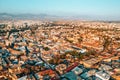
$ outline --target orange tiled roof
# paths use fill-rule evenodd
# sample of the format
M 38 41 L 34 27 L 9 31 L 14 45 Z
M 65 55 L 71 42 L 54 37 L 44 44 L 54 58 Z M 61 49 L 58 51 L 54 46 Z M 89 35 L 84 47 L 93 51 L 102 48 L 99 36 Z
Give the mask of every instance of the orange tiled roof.
M 49 74 L 47 75 L 55 74 L 55 72 L 54 71 L 50 69 L 51 70 L 47 70 L 39 72 L 38 74 L 44 76 L 42 75 Z

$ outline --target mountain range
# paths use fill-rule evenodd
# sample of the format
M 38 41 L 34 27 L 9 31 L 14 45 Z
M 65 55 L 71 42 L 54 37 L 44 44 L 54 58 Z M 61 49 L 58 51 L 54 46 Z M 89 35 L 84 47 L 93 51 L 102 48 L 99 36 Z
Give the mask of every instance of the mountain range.
M 37 14 L 28 14 L 30 13 L 26 14 L 28 13 L 24 14 L 16 14 L 4 13 L 0 13 L 0 20 L 63 20 L 61 19 L 66 20 L 82 20 L 97 21 L 115 21 L 120 22 L 120 20 L 117 20 L 112 17 L 111 16 L 109 20 L 109 18 L 105 16 L 105 17 L 96 16 L 94 15 L 90 16 L 86 15 L 75 15 L 69 16 L 71 15 L 65 16 L 52 15 L 44 14 L 45 13 Z
M 37 20 L 41 19 L 39 20 L 46 19 L 52 18 L 57 16 L 55 16 L 44 14 L 16 14 L 4 13 L 0 13 L 0 20 L 24 20 L 31 19 L 29 20 L 39 19 Z

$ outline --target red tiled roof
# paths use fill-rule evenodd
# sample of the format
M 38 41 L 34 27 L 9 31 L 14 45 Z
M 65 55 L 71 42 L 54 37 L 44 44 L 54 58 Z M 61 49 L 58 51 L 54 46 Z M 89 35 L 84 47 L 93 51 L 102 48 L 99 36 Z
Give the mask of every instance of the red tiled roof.
M 68 72 L 75 68 L 77 65 L 78 67 L 78 63 L 75 63 L 69 67 L 64 71 L 67 72 Z

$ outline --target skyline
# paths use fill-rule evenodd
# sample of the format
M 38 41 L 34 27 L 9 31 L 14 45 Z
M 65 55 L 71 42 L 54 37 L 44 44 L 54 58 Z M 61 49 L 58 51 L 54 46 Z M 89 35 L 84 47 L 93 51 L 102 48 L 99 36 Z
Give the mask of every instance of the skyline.
M 92 19 L 99 19 L 97 18 L 105 19 L 116 20 L 120 20 L 119 18 L 120 16 L 120 0 L 70 0 L 72 1 L 68 0 L 54 0 L 48 1 L 50 0 L 18 0 L 20 1 L 16 0 L 0 0 L 0 13 L 6 13 L 19 14 L 23 14 L 27 13 L 32 14 L 38 14 L 43 13 L 51 15 L 66 16 L 87 16 L 91 18 Z

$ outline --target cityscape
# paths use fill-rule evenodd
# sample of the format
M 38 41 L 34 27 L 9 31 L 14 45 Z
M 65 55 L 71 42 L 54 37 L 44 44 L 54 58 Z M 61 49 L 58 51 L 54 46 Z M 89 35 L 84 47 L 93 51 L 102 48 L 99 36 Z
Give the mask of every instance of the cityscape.
M 55 0 L 47 1 L 49 0 L 42 1 L 34 0 L 36 1 L 30 0 L 25 0 L 27 1 L 21 0 L 20 2 L 15 0 L 8 1 L 6 0 L 1 0 L 0 3 L 0 61 L 0 80 L 120 80 L 120 22 L 119 17 L 120 17 L 119 13 L 120 5 L 118 6 L 119 1 L 115 0 L 106 1 L 102 0 L 98 0 L 98 2 L 94 0 L 88 1 L 90 0 L 81 1 L 83 0 L 77 1 L 79 0 L 69 2 L 69 0 L 63 1 L 64 0 L 59 1 Z M 100 12 L 105 11 L 102 13 L 97 13 L 97 9 L 92 12 L 90 11 L 94 10 L 90 7 L 94 7 L 99 8 L 103 9 Z M 89 14 L 83 10 L 85 15 L 83 15 L 82 11 L 81 7 L 85 7 L 86 4 Z M 74 11 L 75 5 L 79 8 L 79 9 Z M 100 3 L 104 3 L 103 5 L 105 9 L 100 8 L 102 7 Z M 99 5 L 92 5 L 93 2 Z M 96 16 L 92 13 L 96 11 Z M 113 7 L 110 9 L 106 6 Z M 114 8 L 114 12 L 110 11 Z M 38 5 L 41 5 L 38 10 Z M 74 12 L 79 14 L 80 15 L 74 14 Z M 12 6 L 14 2 L 15 6 Z M 80 13 L 78 10 L 81 9 Z M 67 9 L 69 7 L 72 9 Z M 39 9 L 41 11 L 39 14 Z M 33 11 L 36 13 L 31 13 Z M 98 16 L 101 14 L 103 16 Z M 114 6 L 116 2 L 116 6 Z M 62 8 L 62 4 L 64 8 Z M 47 3 L 47 5 L 44 4 Z M 7 5 L 5 6 L 2 5 Z M 117 16 L 112 16 L 115 15 Z

